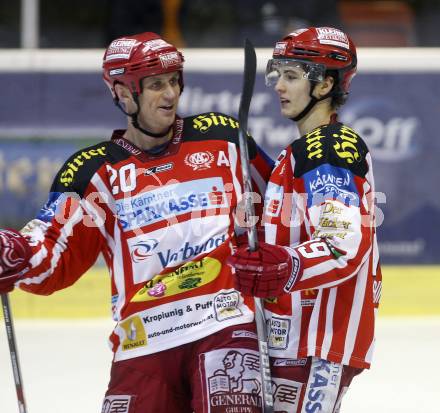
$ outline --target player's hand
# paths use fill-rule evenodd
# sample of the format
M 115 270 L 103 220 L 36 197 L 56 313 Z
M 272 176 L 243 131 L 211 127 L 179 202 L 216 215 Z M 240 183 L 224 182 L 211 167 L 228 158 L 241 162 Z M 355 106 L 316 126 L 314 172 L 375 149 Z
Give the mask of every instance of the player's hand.
M 15 282 L 19 279 L 21 271 L 23 271 L 28 265 L 31 255 L 31 250 L 25 238 L 19 233 L 13 230 L 5 229 L 0 231 L 0 294 L 7 293 L 13 290 Z
M 295 280 L 299 271 L 299 260 L 294 251 L 280 246 L 268 244 L 261 242 L 259 246 L 258 250 L 254 252 L 249 251 L 248 245 L 241 245 L 234 254 L 227 259 L 227 264 L 235 269 L 235 288 L 240 291 L 245 295 L 263 298 L 276 297 L 285 292 L 289 291 Z M 293 252 L 293 256 L 288 252 L 289 251 Z
M 248 236 L 247 232 L 244 232 L 236 236 L 236 248 L 240 248 L 242 246 L 248 246 Z M 257 228 L 257 236 L 259 243 L 263 243 L 265 241 L 265 237 L 264 228 Z

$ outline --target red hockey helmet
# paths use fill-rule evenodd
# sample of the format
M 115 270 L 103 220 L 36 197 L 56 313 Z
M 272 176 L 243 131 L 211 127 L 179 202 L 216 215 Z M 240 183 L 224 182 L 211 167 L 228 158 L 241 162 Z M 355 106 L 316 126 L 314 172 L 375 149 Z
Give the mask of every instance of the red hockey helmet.
M 348 94 L 351 81 L 356 72 L 357 64 L 357 59 L 356 48 L 353 42 L 348 35 L 338 29 L 329 27 L 312 27 L 305 29 L 301 29 L 291 33 L 276 43 L 273 53 L 273 59 L 269 60 L 266 72 L 266 83 L 270 86 L 276 79 L 277 65 L 284 63 L 288 64 L 296 62 L 302 66 L 308 79 L 314 81 L 321 81 L 327 73 L 336 75 L 335 81 L 334 94 L 344 95 Z
M 157 34 L 152 32 L 145 32 L 143 33 L 119 38 L 113 41 L 106 50 L 103 59 L 103 77 L 105 82 L 111 90 L 114 99 L 117 99 L 114 88 L 115 83 L 121 83 L 129 87 L 132 93 L 139 94 L 142 92 L 141 82 L 143 78 L 150 76 L 177 71 L 180 71 L 180 83 L 181 91 L 183 88 L 183 78 L 182 74 L 184 58 L 181 52 L 174 46 L 168 43 Z

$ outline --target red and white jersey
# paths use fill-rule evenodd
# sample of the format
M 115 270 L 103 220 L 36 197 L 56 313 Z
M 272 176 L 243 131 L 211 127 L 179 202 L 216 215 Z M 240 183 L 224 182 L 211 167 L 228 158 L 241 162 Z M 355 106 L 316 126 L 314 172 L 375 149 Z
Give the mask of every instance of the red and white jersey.
M 168 147 L 155 156 L 141 150 L 123 138 L 124 131 L 115 131 L 111 140 L 82 150 L 70 157 L 56 177 L 48 201 L 36 220 L 31 221 L 24 229 L 33 250 L 30 269 L 19 283 L 21 289 L 38 294 L 48 294 L 71 285 L 94 264 L 99 254 L 103 255 L 111 275 L 111 299 L 113 316 L 117 324 L 111 336 L 116 361 L 157 352 L 200 339 L 229 326 L 253 321 L 253 304 L 234 289 L 230 267 L 224 263 L 235 241 L 234 229 L 235 209 L 242 196 L 242 182 L 238 145 L 238 122 L 231 117 L 217 113 L 206 113 L 175 121 L 173 138 Z M 263 194 L 273 164 L 258 147 L 253 139 L 249 138 L 251 169 L 255 190 Z
M 266 192 L 265 221 L 266 242 L 274 244 L 289 246 L 297 252 L 300 258 L 302 270 L 293 284 L 292 292 L 267 303 L 266 308 L 270 334 L 269 346 L 271 355 L 275 357 L 299 358 L 313 356 L 355 367 L 366 368 L 370 366 L 374 343 L 374 325 L 382 284 L 375 228 L 374 181 L 370 155 L 364 142 L 352 129 L 340 123 L 334 123 L 317 128 L 294 142 L 281 153 L 274 169 Z

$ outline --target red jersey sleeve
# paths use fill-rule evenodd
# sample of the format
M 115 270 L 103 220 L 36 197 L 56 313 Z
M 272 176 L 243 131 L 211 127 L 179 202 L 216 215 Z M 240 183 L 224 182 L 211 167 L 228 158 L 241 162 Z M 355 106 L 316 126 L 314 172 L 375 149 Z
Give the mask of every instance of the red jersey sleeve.
M 36 294 L 47 295 L 71 285 L 85 272 L 93 265 L 103 248 L 103 237 L 99 229 L 99 223 L 87 199 L 88 194 L 96 190 L 90 182 L 93 175 L 105 161 L 106 144 L 88 148 L 75 154 L 66 162 L 54 180 L 48 200 L 36 218 L 27 224 L 21 231 L 28 241 L 33 253 L 28 272 L 18 281 L 18 286 L 22 289 Z

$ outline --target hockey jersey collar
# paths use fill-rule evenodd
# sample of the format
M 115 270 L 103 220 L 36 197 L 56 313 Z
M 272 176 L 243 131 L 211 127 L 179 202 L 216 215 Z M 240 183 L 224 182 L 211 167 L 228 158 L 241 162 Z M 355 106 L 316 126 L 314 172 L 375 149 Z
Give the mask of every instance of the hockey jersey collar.
M 152 152 L 140 149 L 140 148 L 125 138 L 124 137 L 126 130 L 122 129 L 114 130 L 112 134 L 111 140 L 114 144 L 118 145 L 135 157 L 144 162 L 150 160 L 172 155 L 178 152 L 182 140 L 183 124 L 183 119 L 177 118 L 173 127 L 173 135 L 170 141 L 163 145 L 163 148 L 158 148 L 159 150 Z

